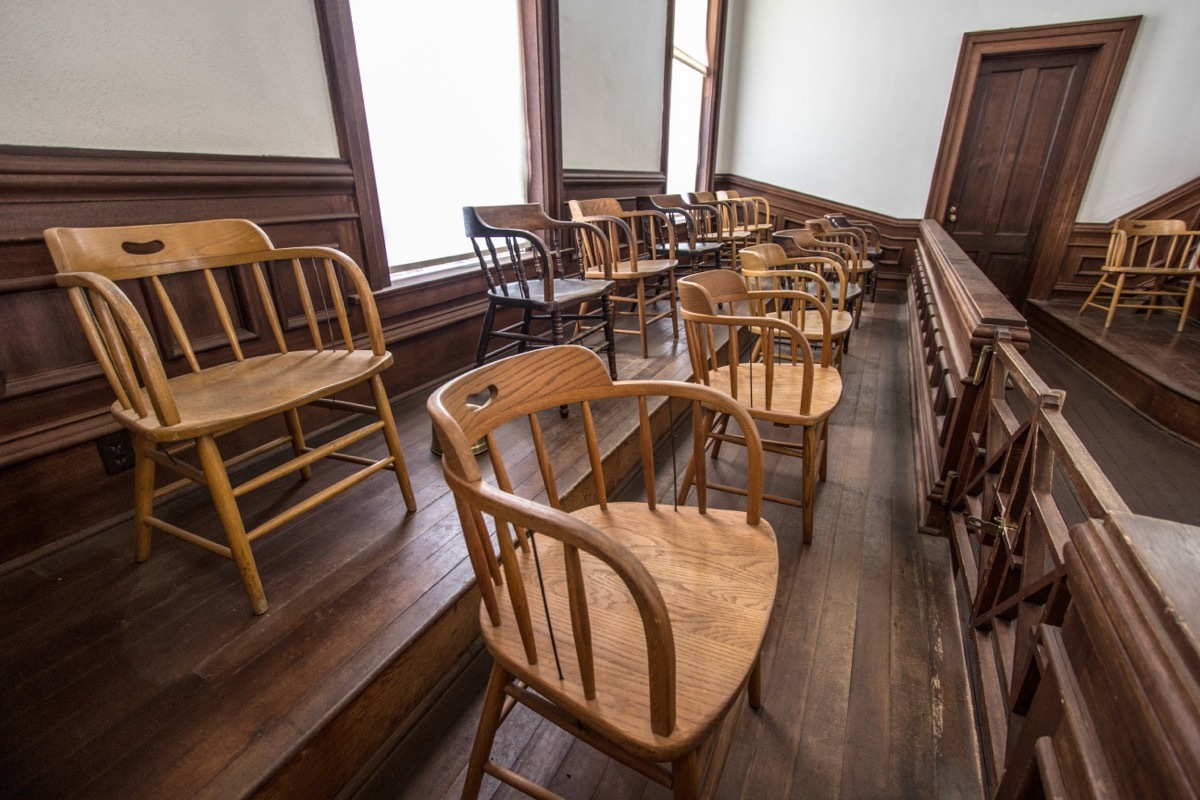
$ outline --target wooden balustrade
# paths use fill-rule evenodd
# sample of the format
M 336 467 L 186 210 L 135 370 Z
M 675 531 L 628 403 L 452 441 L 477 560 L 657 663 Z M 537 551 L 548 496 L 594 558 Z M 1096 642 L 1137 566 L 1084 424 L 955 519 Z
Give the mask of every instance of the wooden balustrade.
M 924 221 L 910 297 L 914 359 L 919 461 L 928 501 L 924 530 L 950 539 L 968 658 L 975 670 L 976 702 L 983 732 L 985 768 L 995 797 L 1195 796 L 1200 790 L 1200 651 L 1195 636 L 1200 614 L 1192 577 L 1200 563 L 1200 529 L 1133 515 L 1062 415 L 1065 394 L 1050 387 L 1021 356 L 1030 335 L 1022 320 L 935 222 Z

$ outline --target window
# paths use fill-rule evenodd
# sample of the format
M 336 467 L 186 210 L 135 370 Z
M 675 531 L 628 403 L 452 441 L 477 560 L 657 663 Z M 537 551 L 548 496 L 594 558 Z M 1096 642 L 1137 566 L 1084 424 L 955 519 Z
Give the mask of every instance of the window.
M 670 116 L 667 174 L 667 192 L 683 194 L 697 189 L 697 171 L 703 84 L 709 71 L 707 51 L 707 30 L 708 0 L 675 0 L 673 41 L 674 47 L 671 77 Z
M 525 202 L 527 161 L 518 4 L 513 0 L 461 0 L 455 3 L 397 3 L 384 0 L 351 0 L 350 4 L 388 262 L 392 267 L 411 268 L 456 259 L 470 250 L 462 228 L 461 206 Z

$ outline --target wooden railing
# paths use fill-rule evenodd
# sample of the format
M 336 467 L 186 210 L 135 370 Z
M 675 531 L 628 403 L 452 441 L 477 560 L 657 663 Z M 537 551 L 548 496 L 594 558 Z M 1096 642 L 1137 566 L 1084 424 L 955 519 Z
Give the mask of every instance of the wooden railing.
M 1050 387 L 1021 356 L 1030 336 L 1023 320 L 936 223 L 925 221 L 918 247 L 917 269 L 910 293 L 917 411 L 923 483 L 928 501 L 923 530 L 950 539 L 967 656 L 973 666 L 986 772 L 995 797 L 1082 796 L 1192 796 L 1200 792 L 1200 653 L 1195 636 L 1200 613 L 1192 576 L 1200 565 L 1200 529 L 1133 515 L 1062 415 L 1065 394 Z

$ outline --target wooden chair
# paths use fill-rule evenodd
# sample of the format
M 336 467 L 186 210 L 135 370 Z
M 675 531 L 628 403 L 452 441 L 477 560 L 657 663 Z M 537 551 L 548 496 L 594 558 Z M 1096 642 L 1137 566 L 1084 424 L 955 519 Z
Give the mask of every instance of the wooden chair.
M 773 229 L 772 215 L 769 200 L 762 196 L 741 196 L 737 190 L 724 190 L 714 193 L 718 202 L 728 203 L 736 216 L 736 228 L 750 233 L 750 238 L 754 244 L 760 244 L 766 241 Z
M 722 245 L 719 241 L 704 238 L 704 233 L 718 229 L 717 212 L 710 206 L 688 204 L 680 194 L 661 194 L 636 197 L 636 207 L 640 210 L 652 210 L 662 212 L 674 223 L 676 232 L 676 251 L 681 261 L 685 260 L 693 274 L 711 262 L 712 268 L 719 268 Z M 660 256 L 665 252 L 665 246 L 660 244 Z
M 686 194 L 685 198 L 689 204 L 710 207 L 716 213 L 715 222 L 716 227 L 705 231 L 699 236 L 702 241 L 718 241 L 726 253 L 730 267 L 735 270 L 739 267 L 738 252 L 741 247 L 752 243 L 752 233 L 744 229 L 739 229 L 736 211 L 729 203 L 718 200 L 714 192 L 694 192 Z
M 359 267 L 346 255 L 325 247 L 274 248 L 263 230 L 247 220 L 215 220 L 189 223 L 100 228 L 51 228 L 44 233 L 59 273 L 57 283 L 67 289 L 90 344 L 117 397 L 111 413 L 132 435 L 135 454 L 135 550 L 138 563 L 150 557 L 152 529 L 168 533 L 235 561 L 255 614 L 265 613 L 268 604 L 249 544 L 384 468 L 394 471 L 409 512 L 416 506 L 380 372 L 390 364 L 371 290 Z M 238 505 L 242 495 L 298 471 L 307 480 L 314 462 L 326 456 L 358 464 L 361 469 L 248 530 Z M 228 542 L 222 545 L 153 515 L 155 498 L 190 481 L 207 486 Z M 378 419 L 316 447 L 307 445 L 297 410 L 309 405 L 375 415 Z M 289 435 L 225 461 L 215 438 L 275 415 L 283 416 Z M 294 458 L 234 487 L 227 467 L 290 442 Z M 343 453 L 348 446 L 381 431 L 388 451 L 381 459 Z M 181 473 L 183 480 L 155 492 L 155 466 Z M 365 405 L 334 397 L 366 383 L 374 404 Z M 357 308 L 352 314 L 346 295 L 355 295 Z M 188 457 L 194 449 L 198 468 Z
M 816 480 L 826 478 L 828 449 L 828 420 L 841 398 L 842 380 L 832 362 L 828 311 L 810 294 L 794 291 L 748 291 L 742 275 L 722 269 L 680 279 L 680 301 L 695 381 L 730 394 L 756 420 L 803 428 L 802 442 L 763 440 L 766 451 L 801 458 L 802 468 L 800 499 L 768 495 L 764 499 L 803 508 L 803 533 L 805 544 L 812 541 Z M 744 314 L 758 302 L 780 300 L 796 303 L 810 302 L 822 317 L 823 329 L 820 364 L 816 364 L 805 335 L 785 318 Z M 706 414 L 702 428 L 712 442 L 712 457 L 716 459 L 722 442 L 743 443 L 749 434 L 746 426 L 738 421 L 739 435 L 728 431 L 730 416 L 719 411 Z M 741 360 L 744 327 L 760 341 L 747 362 Z M 697 470 L 690 463 L 680 491 L 680 502 L 686 499 Z M 727 356 L 714 347 L 722 329 L 728 337 Z M 743 494 L 742 487 L 709 483 L 707 488 Z
M 586 277 L 615 281 L 619 289 L 611 295 L 618 316 L 633 316 L 637 318 L 637 328 L 614 327 L 614 332 L 640 336 L 642 358 L 648 358 L 648 325 L 670 316 L 673 336 L 678 339 L 675 274 L 678 263 L 674 225 L 664 213 L 652 210 L 624 211 L 616 199 L 604 198 L 568 202 L 573 221 L 591 223 L 605 232 L 606 241 L 581 236 L 577 243 Z M 633 284 L 633 295 L 621 294 L 621 284 Z M 633 306 L 631 311 L 622 310 L 621 305 Z
M 839 264 L 829 257 L 810 257 L 788 258 L 782 246 L 772 243 L 766 243 L 742 249 L 742 274 L 749 288 L 755 291 L 780 292 L 798 290 L 814 296 L 827 311 L 829 325 L 828 334 L 834 348 L 833 364 L 840 371 L 853 323 L 853 314 L 844 309 L 844 298 L 834 295 L 823 274 L 830 271 L 838 276 L 838 285 L 845 285 L 844 273 Z M 808 303 L 759 302 L 751 308 L 755 315 L 769 314 L 788 321 L 801 331 L 810 344 L 823 342 L 826 335 L 824 323 L 825 317 L 815 308 L 805 310 Z
M 836 228 L 847 229 L 859 229 L 866 238 L 866 258 L 874 263 L 878 264 L 883 255 L 881 234 L 877 226 L 865 220 L 851 220 L 843 213 L 828 213 L 823 216 Z
M 772 241 L 782 246 L 788 257 L 819 257 L 831 259 L 841 268 L 840 275 L 828 273 L 824 276 L 829 281 L 835 304 L 841 302 L 853 312 L 856 328 L 860 323 L 865 281 L 858 269 L 859 261 L 855 256 L 852 245 L 818 238 L 807 228 L 779 230 L 773 234 Z
M 448 383 L 432 394 L 427 407 L 444 448 L 444 477 L 455 496 L 468 552 L 481 591 L 480 628 L 494 662 L 461 797 L 476 798 L 485 772 L 535 797 L 558 797 L 490 759 L 495 733 L 516 701 L 577 737 L 674 791 L 675 798 L 711 797 L 718 782 L 745 691 L 752 708 L 761 704 L 760 650 L 775 594 L 778 568 L 775 533 L 761 515 L 762 450 L 749 415 L 731 397 L 706 387 L 671 381 L 611 382 L 598 358 L 580 347 L 548 348 L 488 364 Z M 747 429 L 749 492 L 745 511 L 716 510 L 705 504 L 702 418 L 708 409 L 730 416 Z M 659 503 L 650 419 L 690 407 L 693 417 L 691 462 L 698 462 L 696 507 Z M 640 502 L 612 502 L 593 415 L 621 415 L 638 421 L 631 440 L 639 443 L 646 499 Z M 563 403 L 580 405 L 581 430 L 571 436 L 584 445 L 566 454 L 547 445 L 543 411 Z M 569 510 L 558 489 L 564 473 L 587 458 L 593 504 Z M 472 441 L 487 439 L 489 460 L 482 466 L 471 452 Z M 497 444 L 513 442 L 507 460 Z M 527 427 L 529 438 L 517 444 L 517 432 Z M 493 434 L 510 421 L 503 437 Z
M 806 221 L 806 226 L 818 239 L 849 245 L 853 250 L 856 270 L 864 290 L 874 302 L 876 289 L 875 264 L 868 256 L 867 236 L 862 229 L 855 227 L 841 227 L 834 225 L 832 221 L 823 217 Z
M 1080 308 L 1079 315 L 1090 306 L 1107 310 L 1105 328 L 1110 327 L 1117 308 L 1135 308 L 1146 311 L 1148 316 L 1157 311 L 1180 314 L 1177 331 L 1184 330 L 1200 269 L 1200 231 L 1188 231 L 1183 220 L 1127 220 L 1115 221 L 1100 279 Z M 1096 299 L 1104 289 L 1112 293 L 1106 303 Z M 1128 301 L 1130 295 L 1141 300 Z M 1164 303 L 1168 298 L 1178 304 Z
M 541 347 L 565 344 L 585 344 L 596 352 L 606 352 L 611 375 L 616 378 L 615 343 L 611 297 L 617 286 L 614 280 L 582 275 L 575 250 L 577 237 L 594 242 L 593 249 L 605 258 L 608 251 L 606 235 L 592 224 L 553 220 L 536 204 L 469 207 L 463 209 L 465 231 L 471 242 L 488 285 L 488 303 L 477 349 L 476 367 L 488 359 Z M 505 309 L 520 309 L 521 321 L 496 329 L 496 313 Z M 489 353 L 488 349 L 493 337 L 508 343 Z M 574 267 L 568 274 L 567 265 L 574 258 Z

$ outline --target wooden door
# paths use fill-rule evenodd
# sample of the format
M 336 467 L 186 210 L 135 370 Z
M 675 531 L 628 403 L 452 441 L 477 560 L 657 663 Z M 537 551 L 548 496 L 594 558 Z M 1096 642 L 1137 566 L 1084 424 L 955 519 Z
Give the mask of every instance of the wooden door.
M 1041 224 L 1054 190 L 1094 51 L 1080 49 L 1047 53 L 985 56 L 982 60 L 955 169 L 943 225 L 961 247 L 1018 308 L 1025 302 L 1033 274 L 1032 261 Z

